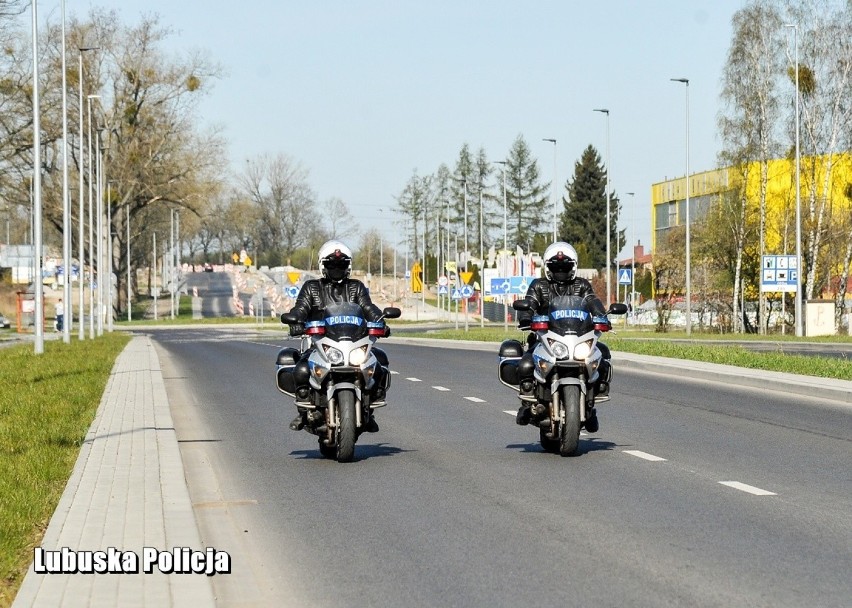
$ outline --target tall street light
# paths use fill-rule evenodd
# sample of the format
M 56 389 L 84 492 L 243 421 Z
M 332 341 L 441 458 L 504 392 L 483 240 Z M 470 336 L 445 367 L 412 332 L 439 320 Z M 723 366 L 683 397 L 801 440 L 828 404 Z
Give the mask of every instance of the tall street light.
M 44 354 L 44 321 L 42 267 L 42 215 L 41 180 L 40 129 L 38 51 L 37 1 L 33 0 L 32 5 L 33 79 L 33 91 L 32 95 L 33 109 L 33 203 L 34 261 L 35 267 L 34 278 L 35 315 L 34 324 L 35 331 L 34 340 L 34 354 Z
M 507 200 L 506 177 L 506 167 L 509 163 L 506 161 L 496 161 L 496 163 L 501 165 L 503 191 L 504 231 L 504 241 L 503 256 L 502 258 L 504 267 L 502 272 L 505 272 L 505 257 L 508 253 L 507 240 Z M 508 331 L 508 294 L 503 294 L 504 308 L 504 331 Z
M 100 95 L 95 95 L 89 94 L 87 98 L 88 122 L 88 194 L 89 246 L 90 277 L 89 288 L 89 335 L 90 339 L 95 339 L 95 327 L 94 323 L 95 309 L 95 299 L 94 295 L 95 287 L 94 235 L 93 224 L 93 194 L 92 171 L 92 120 L 91 105 L 92 99 L 99 99 Z
M 606 115 L 606 194 L 607 198 L 606 213 L 606 261 L 607 307 L 612 302 L 611 295 L 611 260 L 610 237 L 611 229 L 610 224 L 611 220 L 610 199 L 610 180 L 609 137 L 609 115 L 610 113 L 608 109 L 595 109 L 594 112 L 600 112 Z
M 689 80 L 686 78 L 672 78 L 671 81 L 683 83 L 685 85 L 686 99 L 686 168 L 685 183 L 686 187 L 685 204 L 685 214 L 686 244 L 685 248 L 686 286 L 686 331 L 687 335 L 691 335 L 691 273 L 690 234 L 691 230 L 690 221 L 690 191 L 689 168 Z
M 79 306 L 78 319 L 78 339 L 83 340 L 85 336 L 84 311 L 84 300 L 85 252 L 84 246 L 85 242 L 84 235 L 84 178 L 83 170 L 84 154 L 83 150 L 84 132 L 83 87 L 83 52 L 95 50 L 99 47 L 78 47 L 79 53 L 79 140 L 78 168 L 79 188 L 78 239 Z
M 635 248 L 636 244 L 635 235 L 635 194 L 633 191 L 625 193 L 631 197 L 631 277 L 630 318 L 631 322 L 635 321 L 635 300 L 634 296 L 635 292 Z
M 553 144 L 554 169 L 553 172 L 553 184 L 551 188 L 553 197 L 552 210 L 553 215 L 552 220 L 552 242 L 556 242 L 557 238 L 557 220 L 558 198 L 557 165 L 557 139 L 545 138 L 542 140 Z
M 62 161 L 63 165 L 62 174 L 63 228 L 63 266 L 64 270 L 63 299 L 64 310 L 63 323 L 63 342 L 70 343 L 71 320 L 73 319 L 73 307 L 71 303 L 71 291 L 70 276 L 72 243 L 71 242 L 71 204 L 68 183 L 68 134 L 67 109 L 66 40 L 65 0 L 61 1 L 61 55 L 62 77 Z
M 803 271 L 801 251 L 801 210 L 800 187 L 800 141 L 799 70 L 798 47 L 798 24 L 786 24 L 785 27 L 793 28 L 794 32 L 795 64 L 795 87 L 796 91 L 795 108 L 795 133 L 796 183 L 796 256 L 797 264 L 795 302 L 795 331 L 797 337 L 803 337 L 802 308 L 802 275 Z

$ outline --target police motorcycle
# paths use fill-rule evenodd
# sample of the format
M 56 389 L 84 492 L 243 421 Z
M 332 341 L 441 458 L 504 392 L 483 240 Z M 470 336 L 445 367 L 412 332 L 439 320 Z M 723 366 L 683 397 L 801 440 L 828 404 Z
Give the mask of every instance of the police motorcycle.
M 323 456 L 342 462 L 351 462 L 354 458 L 355 443 L 369 421 L 374 408 L 386 406 L 383 395 L 391 383 L 387 355 L 374 345 L 378 338 L 388 335 L 384 319 L 398 318 L 401 314 L 400 309 L 393 307 L 384 308 L 381 321 L 367 322 L 359 305 L 352 303 L 338 303 L 326 307 L 320 320 L 305 322 L 300 349 L 284 348 L 278 353 L 276 377 L 279 390 L 295 398 L 296 384 L 294 374 L 296 365 L 307 350 L 311 350 L 308 360 L 310 395 L 310 404 L 299 403 L 298 406 L 308 409 L 306 430 L 319 437 L 319 449 Z M 289 325 L 300 325 L 300 320 L 289 312 L 281 315 L 282 322 Z M 377 393 L 383 396 L 374 400 Z
M 529 329 L 536 333 L 536 340 L 531 346 L 535 385 L 534 389 L 533 422 L 540 428 L 540 443 L 546 451 L 569 457 L 577 453 L 581 428 L 588 422 L 596 424 L 597 420 L 594 411 L 596 401 L 595 388 L 600 377 L 599 370 L 602 360 L 602 351 L 597 347 L 601 333 L 609 330 L 610 326 L 606 319 L 593 316 L 581 296 L 568 295 L 553 297 L 546 315 L 532 315 Z M 501 345 L 499 355 L 499 379 L 504 384 L 519 392 L 521 378 L 518 367 L 523 355 L 523 347 L 518 340 L 506 340 Z M 613 303 L 607 311 L 608 315 L 626 314 L 627 306 L 620 303 Z M 520 311 L 531 311 L 531 303 L 524 298 L 513 302 L 513 309 Z M 609 400 L 608 395 L 598 401 Z

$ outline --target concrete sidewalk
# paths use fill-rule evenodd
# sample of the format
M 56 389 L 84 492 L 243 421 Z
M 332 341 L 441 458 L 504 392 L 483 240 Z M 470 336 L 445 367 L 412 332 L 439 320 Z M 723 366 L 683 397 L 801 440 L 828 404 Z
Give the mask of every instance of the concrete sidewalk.
M 143 549 L 169 552 L 178 547 L 203 552 L 199 533 L 184 474 L 184 470 L 157 354 L 149 337 L 134 337 L 117 359 L 93 423 L 87 435 L 69 481 L 52 518 L 41 545 L 45 551 L 64 549 L 79 561 L 83 551 L 123 551 L 125 558 L 139 557 L 138 573 L 105 574 L 93 573 L 61 574 L 37 574 L 31 566 L 12 606 L 192 606 L 198 608 L 215 605 L 211 578 L 203 574 L 165 574 L 157 567 L 144 574 Z

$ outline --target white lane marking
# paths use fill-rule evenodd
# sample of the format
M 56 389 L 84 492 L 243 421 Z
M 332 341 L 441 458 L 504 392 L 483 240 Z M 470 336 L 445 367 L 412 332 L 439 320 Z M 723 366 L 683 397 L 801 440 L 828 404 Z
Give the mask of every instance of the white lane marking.
M 433 389 L 440 391 L 450 391 L 451 389 L 441 386 L 432 386 Z
M 778 494 L 765 490 L 736 481 L 720 481 L 719 484 L 726 486 L 758 496 L 773 496 Z
M 414 382 L 420 382 L 422 381 L 418 378 L 412 377 L 408 377 L 407 380 Z
M 399 373 L 399 372 L 394 370 L 390 370 L 390 373 L 393 375 L 398 375 Z
M 503 412 L 512 416 L 516 416 L 517 415 L 517 411 L 515 410 L 503 410 Z
M 485 403 L 486 401 L 482 399 L 475 397 L 465 397 L 466 400 L 477 403 Z
M 650 461 L 666 461 L 666 459 L 644 452 L 636 450 L 625 450 L 622 452 Z

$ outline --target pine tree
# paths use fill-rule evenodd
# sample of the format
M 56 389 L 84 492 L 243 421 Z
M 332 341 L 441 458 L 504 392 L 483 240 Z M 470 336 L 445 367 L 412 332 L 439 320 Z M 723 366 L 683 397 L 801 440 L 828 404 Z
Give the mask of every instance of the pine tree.
M 541 228 L 550 225 L 551 212 L 548 207 L 548 195 L 549 183 L 540 184 L 540 174 L 537 162 L 532 156 L 529 148 L 522 135 L 518 135 L 511 149 L 507 161 L 507 203 L 510 231 L 510 248 L 516 244 L 527 250 L 531 249 L 537 235 Z
M 574 246 L 578 253 L 582 252 L 579 263 L 582 268 L 606 268 L 606 216 L 607 202 L 606 183 L 607 175 L 599 154 L 593 146 L 589 145 L 576 163 L 573 177 L 566 182 L 567 197 L 562 197 L 563 211 L 560 217 L 558 237 Z M 610 190 L 610 245 L 611 261 L 615 262 L 617 254 L 625 244 L 625 230 L 618 231 L 618 222 L 620 206 L 618 197 Z

